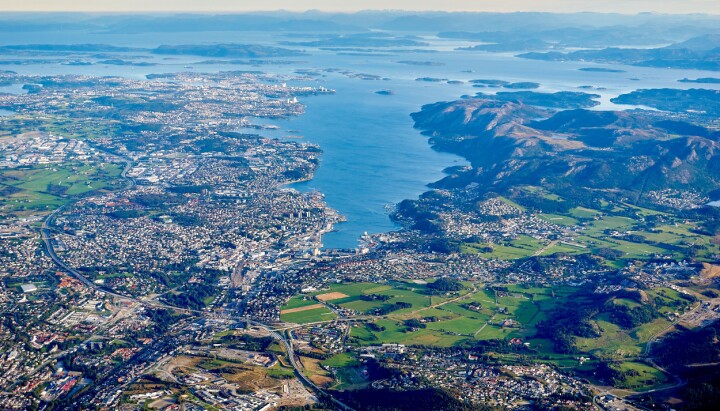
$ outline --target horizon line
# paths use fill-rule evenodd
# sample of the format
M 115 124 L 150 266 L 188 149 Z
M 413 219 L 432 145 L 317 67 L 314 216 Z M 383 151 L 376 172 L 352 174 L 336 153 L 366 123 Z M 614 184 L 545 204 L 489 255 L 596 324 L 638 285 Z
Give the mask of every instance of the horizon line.
M 223 14 L 283 13 L 301 14 L 308 13 L 345 14 L 349 15 L 368 12 L 385 13 L 397 12 L 422 14 L 441 13 L 451 14 L 455 13 L 480 14 L 555 14 L 562 15 L 585 14 L 597 14 L 630 16 L 649 15 L 676 16 L 720 16 L 720 13 L 708 12 L 697 12 L 675 13 L 664 11 L 652 11 L 654 10 L 629 12 L 611 11 L 594 11 L 590 10 L 580 11 L 570 11 L 566 12 L 558 11 L 523 10 L 503 11 L 457 10 L 423 10 L 401 9 L 372 9 L 346 10 L 312 9 L 299 10 L 283 9 L 232 10 L 214 9 L 203 10 L 187 9 L 177 9 L 141 10 L 137 9 L 117 10 L 39 10 L 17 9 L 0 9 L 0 13 L 35 14 L 51 13 L 72 14 L 118 14 L 122 13 L 139 14 L 165 14 L 172 13 L 195 14 L 201 15 L 222 13 Z

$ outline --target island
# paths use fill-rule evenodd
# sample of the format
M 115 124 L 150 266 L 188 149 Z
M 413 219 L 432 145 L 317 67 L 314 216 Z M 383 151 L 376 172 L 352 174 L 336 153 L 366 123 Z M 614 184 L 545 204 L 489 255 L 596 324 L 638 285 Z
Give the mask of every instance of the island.
M 626 72 L 625 70 L 608 68 L 602 67 L 587 67 L 585 68 L 580 68 L 577 70 L 581 71 L 590 72 L 611 73 L 622 73 Z
M 655 108 L 661 110 L 673 112 L 685 112 L 698 117 L 705 117 L 709 119 L 720 116 L 720 90 L 700 89 L 691 89 L 687 90 L 677 89 L 641 89 L 613 98 L 611 102 L 619 104 L 641 105 Z
M 599 63 L 611 63 L 663 68 L 708 70 L 715 71 L 720 70 L 720 47 L 717 47 L 717 36 L 705 35 L 666 47 L 645 49 L 623 48 L 606 48 L 599 50 L 580 50 L 566 53 L 554 51 L 548 52 L 532 52 L 519 54 L 518 57 L 530 59 L 552 61 L 591 61 Z
M 711 84 L 720 84 L 720 78 L 708 77 L 704 77 L 706 78 L 702 78 L 692 79 L 686 78 L 679 80 L 677 81 L 679 82 L 686 83 L 690 83 Z

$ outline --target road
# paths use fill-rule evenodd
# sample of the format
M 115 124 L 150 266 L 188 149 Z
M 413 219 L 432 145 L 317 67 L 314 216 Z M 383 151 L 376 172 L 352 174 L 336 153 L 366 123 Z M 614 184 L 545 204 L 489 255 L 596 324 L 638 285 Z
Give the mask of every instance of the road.
M 311 381 L 307 376 L 302 373 L 301 367 L 298 363 L 297 357 L 294 350 L 291 339 L 285 337 L 279 332 L 275 330 L 263 323 L 251 320 L 246 320 L 248 324 L 260 327 L 270 331 L 271 336 L 283 344 L 288 355 L 288 359 L 293 367 L 296 376 L 304 385 L 320 395 L 320 397 L 329 399 L 346 411 L 354 411 L 354 409 L 339 400 L 333 396 L 327 393 L 320 387 Z
M 43 221 L 40 232 L 44 251 L 56 265 L 87 287 L 121 299 L 133 301 L 146 306 L 164 308 L 204 317 L 210 313 L 201 311 L 176 307 L 156 301 L 140 299 L 103 288 L 91 281 L 78 271 L 68 265 L 57 256 L 52 241 L 50 227 L 54 219 L 66 206 L 61 206 L 48 215 Z M 297 361 L 292 342 L 270 326 L 256 321 L 247 320 L 248 323 L 262 328 L 269 331 L 271 335 L 285 346 L 290 361 L 299 380 L 306 386 L 324 398 L 328 398 L 342 409 L 348 411 L 355 411 L 319 387 L 303 374 Z M 129 181 L 130 187 L 135 186 L 135 180 L 126 176 L 132 165 L 131 159 L 123 159 L 126 163 L 120 177 Z M 47 365 L 55 359 L 68 352 L 64 351 L 47 359 L 41 366 Z M 157 353 L 162 351 L 154 348 L 153 352 Z M 93 334 L 87 341 L 95 337 Z
M 672 390 L 683 386 L 687 384 L 687 381 L 681 378 L 681 377 L 670 372 L 656 363 L 650 355 L 652 349 L 652 345 L 663 335 L 669 331 L 686 316 L 691 314 L 699 309 L 703 305 L 700 303 L 689 311 L 673 321 L 666 327 L 654 334 L 647 342 L 643 350 L 643 358 L 638 358 L 634 360 L 644 360 L 649 365 L 665 374 L 672 376 L 676 380 L 673 385 L 658 388 L 631 394 L 624 397 L 623 400 L 669 390 Z M 610 393 L 596 386 L 601 393 L 597 395 L 593 398 L 593 403 L 602 410 L 602 405 L 597 403 L 597 398 Z M 641 409 L 648 409 L 640 405 L 633 403 L 632 405 Z
M 43 244 L 43 248 L 45 252 L 53 261 L 56 265 L 78 280 L 87 287 L 115 297 L 132 301 L 151 307 L 170 309 L 186 313 L 204 315 L 208 313 L 197 310 L 193 310 L 169 305 L 161 302 L 141 299 L 127 295 L 121 294 L 116 292 L 99 286 L 91 281 L 86 277 L 76 270 L 70 267 L 59 258 L 55 252 L 52 242 L 49 226 L 56 215 L 64 207 L 60 207 L 48 216 L 43 222 L 41 229 L 41 237 Z

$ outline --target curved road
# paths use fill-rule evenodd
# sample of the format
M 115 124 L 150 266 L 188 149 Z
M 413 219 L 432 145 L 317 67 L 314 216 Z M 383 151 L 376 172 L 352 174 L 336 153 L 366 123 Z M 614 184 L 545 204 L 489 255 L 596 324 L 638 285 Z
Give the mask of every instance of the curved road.
M 64 209 L 65 206 L 61 206 L 54 211 L 45 218 L 41 227 L 41 237 L 45 253 L 52 259 L 55 264 L 75 278 L 87 287 L 107 294 L 116 297 L 136 302 L 148 306 L 166 308 L 197 315 L 204 316 L 209 312 L 181 308 L 155 301 L 145 300 L 115 292 L 99 286 L 91 281 L 78 271 L 69 266 L 58 257 L 53 246 L 49 227 L 57 214 Z M 287 339 L 274 329 L 266 324 L 251 320 L 244 320 L 249 323 L 269 331 L 272 336 L 284 345 L 288 353 L 288 357 L 296 375 L 301 382 L 315 392 L 319 393 L 323 398 L 328 398 L 345 411 L 353 411 L 355 410 L 345 404 L 319 387 L 303 374 L 297 362 L 291 340 Z M 126 165 L 121 173 L 121 177 L 128 180 L 131 187 L 135 185 L 134 179 L 127 177 L 127 173 L 131 167 L 131 160 L 125 159 Z

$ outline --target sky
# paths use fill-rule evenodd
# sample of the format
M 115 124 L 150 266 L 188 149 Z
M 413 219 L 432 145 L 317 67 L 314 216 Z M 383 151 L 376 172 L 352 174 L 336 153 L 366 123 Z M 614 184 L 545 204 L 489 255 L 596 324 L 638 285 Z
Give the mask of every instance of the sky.
M 631 14 L 643 12 L 676 13 L 697 13 L 720 14 L 720 0 L 501 0 L 359 0 L 230 0 L 0 0 L 0 11 L 91 11 L 95 12 L 144 11 L 188 11 L 205 12 L 236 11 L 234 12 L 279 10 L 304 11 L 314 9 L 326 11 L 347 12 L 371 9 L 381 10 L 388 9 L 422 11 L 434 10 L 455 11 L 478 11 L 501 12 L 527 11 L 570 12 L 589 11 Z

